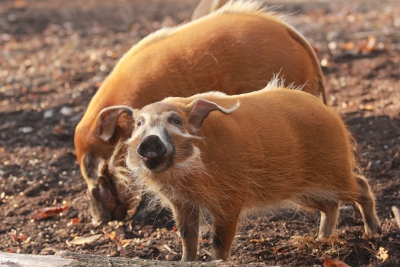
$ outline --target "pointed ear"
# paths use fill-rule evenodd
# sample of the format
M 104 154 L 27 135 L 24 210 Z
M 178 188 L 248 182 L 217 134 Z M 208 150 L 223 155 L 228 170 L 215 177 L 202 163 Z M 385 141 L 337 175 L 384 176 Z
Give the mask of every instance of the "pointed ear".
M 101 139 L 105 141 L 109 141 L 113 134 L 120 115 L 125 112 L 129 114 L 129 115 L 133 117 L 134 113 L 134 109 L 127 106 L 121 105 L 119 106 L 113 106 L 106 108 L 103 109 L 99 114 L 97 118 L 97 123 L 98 133 Z
M 227 114 L 235 110 L 239 107 L 240 103 L 239 100 L 236 104 L 236 105 L 228 109 L 222 107 L 213 102 L 202 99 L 197 99 L 188 105 L 190 111 L 189 114 L 189 120 L 190 128 L 193 133 L 195 133 L 200 130 L 201 127 L 203 122 L 210 112 L 217 110 Z

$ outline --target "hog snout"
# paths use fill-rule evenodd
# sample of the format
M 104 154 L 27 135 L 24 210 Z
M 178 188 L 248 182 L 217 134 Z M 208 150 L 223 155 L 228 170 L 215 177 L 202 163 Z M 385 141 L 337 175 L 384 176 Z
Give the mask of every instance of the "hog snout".
M 146 159 L 144 159 L 144 160 L 146 167 L 147 167 L 152 170 L 156 168 L 159 164 L 163 162 L 163 161 L 162 157 L 166 154 L 167 150 L 163 142 L 162 141 L 158 136 L 154 135 L 149 135 L 151 136 L 148 136 L 142 141 L 138 147 L 137 151 L 139 155 Z
M 139 155 L 143 156 L 143 157 L 151 159 L 161 157 L 165 155 L 167 150 L 165 146 L 159 137 L 155 135 L 150 135 L 145 138 L 141 143 L 138 148 L 138 151 Z
M 112 220 L 122 220 L 126 217 L 128 208 L 126 204 L 120 201 L 114 188 L 109 183 L 104 176 L 101 176 L 98 181 L 98 185 L 93 188 L 91 192 L 94 197 L 101 205 L 103 212 L 101 220 L 105 222 Z

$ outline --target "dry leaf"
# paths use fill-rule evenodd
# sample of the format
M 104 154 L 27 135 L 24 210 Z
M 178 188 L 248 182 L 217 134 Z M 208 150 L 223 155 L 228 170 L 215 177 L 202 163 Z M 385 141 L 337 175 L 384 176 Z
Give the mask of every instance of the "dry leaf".
M 117 239 L 117 235 L 115 231 L 112 231 L 109 235 L 109 239 L 112 240 L 116 240 Z
M 132 243 L 133 241 L 133 239 L 122 239 L 122 237 L 119 241 L 120 244 L 123 245 L 127 245 Z
M 17 235 L 13 233 L 11 233 L 11 236 L 14 241 L 18 242 L 22 242 L 26 240 L 27 238 L 28 237 L 20 233 L 21 234 Z
M 69 221 L 71 222 L 68 222 L 67 226 L 71 226 L 79 223 L 79 219 L 78 218 L 74 218 Z
M 385 261 L 387 260 L 389 256 L 388 254 L 388 250 L 386 250 L 382 247 L 379 247 L 379 250 L 376 257 L 384 262 Z
M 79 245 L 88 244 L 92 243 L 97 240 L 102 236 L 102 234 L 98 234 L 96 235 L 95 235 L 87 237 L 76 237 L 74 240 L 70 241 L 67 240 L 67 244 L 70 245 Z
M 370 36 L 369 35 L 368 40 L 363 40 L 359 46 L 358 45 L 358 50 L 360 51 L 371 52 L 375 50 L 376 42 L 376 38 L 374 36 Z
M 62 129 L 63 128 L 58 125 L 57 124 L 54 128 L 54 132 L 57 133 L 62 133 L 65 131 Z
M 371 105 L 369 104 L 366 105 L 360 105 L 359 108 L 360 110 L 371 111 L 375 108 Z
M 353 42 L 350 42 L 343 44 L 342 47 L 343 50 L 350 50 L 354 49 L 355 45 Z
M 365 48 L 367 52 L 371 52 L 375 50 L 376 42 L 376 38 L 373 36 L 369 36 L 368 38 L 368 42 Z
M 68 210 L 69 206 L 67 205 L 63 205 L 61 206 L 53 207 L 49 207 L 38 209 L 34 215 L 33 214 L 33 219 L 36 220 L 40 220 L 56 216 L 56 215 L 60 214 L 65 211 Z
M 350 267 L 350 266 L 341 261 L 332 259 L 327 256 L 325 256 L 324 259 L 324 267 Z

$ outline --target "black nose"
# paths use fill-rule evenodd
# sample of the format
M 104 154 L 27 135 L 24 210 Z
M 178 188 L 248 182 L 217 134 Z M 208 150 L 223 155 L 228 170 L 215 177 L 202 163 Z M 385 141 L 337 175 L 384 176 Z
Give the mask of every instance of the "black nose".
M 140 155 L 146 158 L 150 159 L 159 158 L 165 155 L 166 153 L 166 148 L 165 146 L 159 137 L 155 135 L 149 135 L 142 141 L 137 150 L 139 154 Z

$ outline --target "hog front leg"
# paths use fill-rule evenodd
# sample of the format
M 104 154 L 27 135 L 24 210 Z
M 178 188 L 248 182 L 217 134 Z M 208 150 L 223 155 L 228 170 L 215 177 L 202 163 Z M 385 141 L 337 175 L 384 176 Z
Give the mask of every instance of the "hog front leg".
M 224 217 L 213 217 L 213 251 L 212 256 L 213 260 L 220 260 L 227 261 L 230 255 L 232 245 L 237 228 L 238 223 L 240 214 L 240 211 L 234 211 L 236 212 L 231 212 L 228 216 Z
M 173 215 L 181 236 L 182 246 L 183 252 L 181 261 L 196 261 L 197 257 L 198 242 L 199 236 L 199 224 L 200 214 L 199 207 L 189 205 L 177 204 L 173 204 L 172 207 Z

